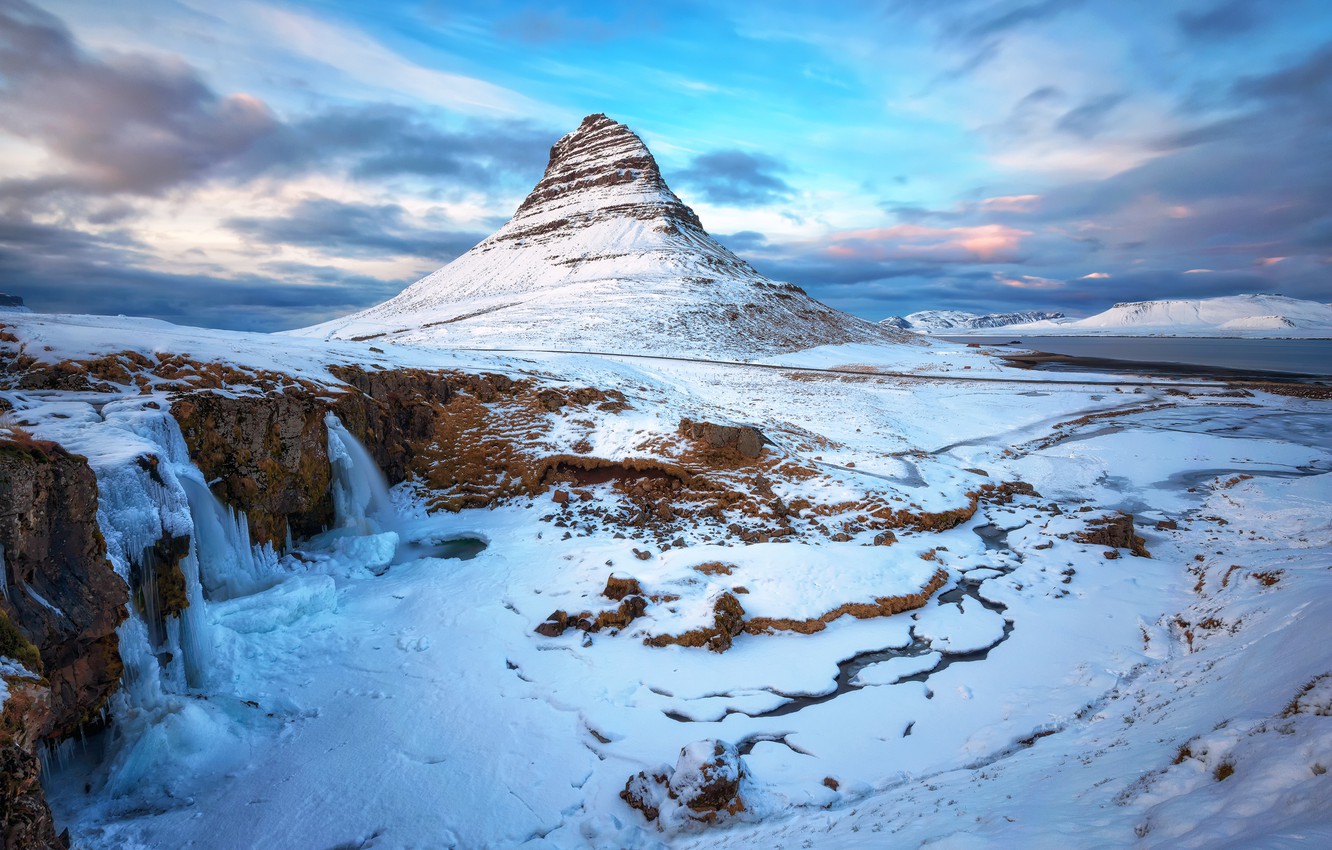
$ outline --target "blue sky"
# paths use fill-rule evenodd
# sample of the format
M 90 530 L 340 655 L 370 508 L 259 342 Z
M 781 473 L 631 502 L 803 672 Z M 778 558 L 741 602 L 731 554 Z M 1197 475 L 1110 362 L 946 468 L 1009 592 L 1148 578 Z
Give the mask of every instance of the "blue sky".
M 0 290 L 22 295 L 35 309 L 151 315 L 183 323 L 261 330 L 303 326 L 375 303 L 456 256 L 501 224 L 540 176 L 550 145 L 588 113 L 604 112 L 636 129 L 657 156 L 666 179 L 714 234 L 770 277 L 797 282 L 818 298 L 870 319 L 922 309 L 1056 309 L 1083 316 L 1122 300 L 1269 292 L 1329 301 L 1332 290 L 1332 5 L 1323 0 L 952 0 L 837 4 L 836 14 L 805 3 L 287 3 L 154 0 L 109 3 L 0 1 Z

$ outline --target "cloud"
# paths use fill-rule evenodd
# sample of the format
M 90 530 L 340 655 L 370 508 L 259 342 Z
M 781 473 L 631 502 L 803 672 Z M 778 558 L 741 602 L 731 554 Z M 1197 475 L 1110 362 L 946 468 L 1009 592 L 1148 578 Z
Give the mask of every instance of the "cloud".
M 128 313 L 182 323 L 239 330 L 274 331 L 307 325 L 370 306 L 394 295 L 411 282 L 350 274 L 334 267 L 273 263 L 270 275 L 166 273 L 143 268 L 145 258 L 134 241 L 120 237 L 98 237 L 71 229 L 0 218 L 0 279 L 16 282 L 6 287 L 24 298 L 27 305 L 38 311 L 107 314 Z
M 57 18 L 20 0 L 0 5 L 0 73 L 6 84 L 0 88 L 0 127 L 43 148 L 63 164 L 63 173 L 35 178 L 11 178 L 0 183 L 0 194 L 36 196 L 62 190 L 101 193 L 158 194 L 179 183 L 203 178 L 222 164 L 239 157 L 276 128 L 277 120 L 261 100 L 245 94 L 218 97 L 183 60 L 113 53 L 103 58 L 89 56 L 77 45 L 71 33 Z
M 756 231 L 748 230 L 729 234 L 711 234 L 715 239 L 733 251 L 740 252 L 761 249 L 769 243 L 765 235 Z
M 1033 275 L 1008 275 L 995 272 L 992 276 L 996 282 L 1003 286 L 1017 289 L 1034 290 L 1041 290 L 1062 289 L 1066 285 L 1064 281 Z
M 357 84 L 407 96 L 413 101 L 445 107 L 465 114 L 527 116 L 549 112 L 544 106 L 512 90 L 477 78 L 430 68 L 407 59 L 360 30 L 335 24 L 306 15 L 270 6 L 254 6 L 267 31 L 278 38 L 286 47 L 342 73 Z
M 367 204 L 345 203 L 325 198 L 307 198 L 299 203 L 286 215 L 278 217 L 235 217 L 224 220 L 223 226 L 253 240 L 272 245 L 296 245 L 310 247 L 329 257 L 381 257 L 387 255 L 408 255 L 431 259 L 441 265 L 464 252 L 483 239 L 485 234 L 458 232 L 419 226 L 409 221 L 404 209 L 396 204 Z
M 778 175 L 788 169 L 773 157 L 734 150 L 708 152 L 695 157 L 690 166 L 676 175 L 676 180 L 683 185 L 688 185 L 700 191 L 705 198 L 714 203 L 736 206 L 758 206 L 779 202 L 792 196 L 795 190 Z
M 268 173 L 287 175 L 340 168 L 353 178 L 367 180 L 400 176 L 447 177 L 451 185 L 481 188 L 494 186 L 512 174 L 536 181 L 547 158 L 550 141 L 560 134 L 520 120 L 474 121 L 453 129 L 442 128 L 415 110 L 386 104 L 370 104 L 329 110 L 284 124 L 246 154 L 235 166 L 236 177 L 251 177 Z
M 978 17 L 967 20 L 960 20 L 949 31 L 949 35 L 962 41 L 975 42 L 986 41 L 1023 26 L 1049 19 L 1079 4 L 1082 0 L 1039 0 L 1039 2 L 1019 3 L 996 3 Z
M 1055 124 L 1055 129 L 1085 139 L 1091 139 L 1098 135 L 1105 129 L 1109 115 L 1126 97 L 1121 94 L 1109 94 L 1092 98 L 1063 114 Z
M 1332 108 L 1328 98 L 1332 93 L 1332 41 L 1312 51 L 1306 58 L 1292 65 L 1269 73 L 1242 77 L 1235 81 L 1230 89 L 1236 98 L 1264 101 L 1295 101 L 1322 107 L 1321 112 L 1325 117 Z
M 996 224 L 943 228 L 912 224 L 904 224 L 886 228 L 845 232 L 831 235 L 822 251 L 834 257 L 943 263 L 1014 262 L 1019 259 L 1018 253 L 1023 237 L 1030 236 L 1031 232 Z
M 927 86 L 927 91 L 940 83 L 957 81 L 972 75 L 998 57 L 1007 38 L 1015 31 L 1050 20 L 1081 4 L 1082 0 L 1038 0 L 1031 2 L 1008 0 L 977 0 L 947 3 L 924 4 L 906 0 L 900 0 L 894 8 L 901 14 L 931 20 L 938 31 L 941 43 L 960 46 L 967 52 L 959 64 L 938 74 Z
M 1022 195 L 1000 196 L 983 199 L 980 203 L 980 209 L 989 212 L 1028 212 L 1036 208 L 1040 199 L 1038 194 L 1023 194 Z
M 1182 34 L 1190 41 L 1217 41 L 1245 34 L 1255 29 L 1264 22 L 1261 5 L 1252 0 L 1227 0 L 1218 4 L 1190 11 L 1186 10 L 1176 15 L 1176 21 Z

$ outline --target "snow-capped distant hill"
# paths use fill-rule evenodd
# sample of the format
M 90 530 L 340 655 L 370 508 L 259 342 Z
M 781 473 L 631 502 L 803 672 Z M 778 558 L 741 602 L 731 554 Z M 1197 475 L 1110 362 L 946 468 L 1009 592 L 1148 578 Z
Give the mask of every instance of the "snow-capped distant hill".
M 1202 299 L 1184 299 L 1118 303 L 1108 310 L 1087 318 L 1060 323 L 1045 321 L 1013 326 L 1009 329 L 1023 334 L 1092 335 L 1232 336 L 1267 337 L 1322 337 L 1332 335 L 1332 305 L 1275 295 L 1246 294 Z
M 11 295 L 0 292 L 0 311 L 23 312 L 32 312 L 24 304 L 23 300 L 20 296 Z
M 944 331 L 987 329 L 1048 320 L 1064 319 L 1064 314 L 1056 312 L 1031 311 L 981 315 L 960 311 L 931 310 L 912 313 L 904 317 L 892 316 L 880 321 L 881 325 L 922 333 L 934 333 Z
M 508 223 L 464 255 L 378 306 L 292 334 L 336 338 L 371 339 L 446 347 L 524 348 L 749 357 L 836 343 L 906 341 L 905 335 L 825 306 L 794 285 L 770 281 L 709 236 L 694 212 L 668 188 L 645 144 L 625 126 L 599 114 L 586 117 L 579 127 L 554 145 L 545 174 Z

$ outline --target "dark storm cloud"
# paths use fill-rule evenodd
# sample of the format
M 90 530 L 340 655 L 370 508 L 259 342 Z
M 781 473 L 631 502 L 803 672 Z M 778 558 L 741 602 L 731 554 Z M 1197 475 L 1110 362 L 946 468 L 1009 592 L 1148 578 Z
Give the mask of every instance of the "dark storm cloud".
M 0 278 L 9 292 L 23 296 L 27 305 L 38 311 L 116 314 L 125 312 L 177 322 L 240 330 L 273 331 L 302 326 L 369 306 L 397 294 L 408 282 L 348 274 L 336 268 L 290 264 L 272 266 L 271 275 L 171 274 L 146 270 L 132 240 L 99 238 L 73 230 L 0 218 Z
M 790 197 L 794 191 L 778 174 L 787 170 L 784 165 L 772 157 L 735 150 L 712 152 L 696 156 L 689 167 L 675 175 L 676 182 L 689 185 L 698 190 L 706 199 L 715 203 L 737 206 L 758 206 L 777 202 Z
M 1230 38 L 1252 31 L 1264 22 L 1262 6 L 1253 0 L 1226 0 L 1220 3 L 1182 12 L 1176 15 L 1176 21 L 1185 38 L 1197 41 L 1212 41 Z
M 451 231 L 441 228 L 423 227 L 409 221 L 404 208 L 395 204 L 376 205 L 339 202 L 328 198 L 309 198 L 296 205 L 287 215 L 276 217 L 234 217 L 223 221 L 224 226 L 250 239 L 273 245 L 297 245 L 315 248 L 326 257 L 347 257 L 409 255 L 432 259 L 441 265 L 467 250 L 484 238 L 484 234 Z
M 238 156 L 275 129 L 277 121 L 262 101 L 242 95 L 218 97 L 185 62 L 133 54 L 115 54 L 103 59 L 85 55 L 61 20 L 20 0 L 10 0 L 0 7 L 0 127 L 38 144 L 66 164 L 68 170 L 62 177 L 31 181 L 8 179 L 0 187 L 5 194 L 43 194 L 64 189 L 103 193 L 157 194 L 172 185 L 201 177 L 221 163 Z

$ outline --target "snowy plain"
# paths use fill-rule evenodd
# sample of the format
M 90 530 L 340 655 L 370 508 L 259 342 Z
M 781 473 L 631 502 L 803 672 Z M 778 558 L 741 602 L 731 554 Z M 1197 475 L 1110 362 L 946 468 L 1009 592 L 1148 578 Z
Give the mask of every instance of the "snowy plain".
M 1315 847 L 1332 843 L 1332 702 L 1325 686 L 1332 664 L 1326 624 L 1332 620 L 1332 445 L 1324 402 L 1138 377 L 1064 374 L 1040 378 L 1004 367 L 989 352 L 941 343 L 830 346 L 750 364 L 574 354 L 504 354 L 201 331 L 139 320 L 25 315 L 6 318 L 27 348 L 55 359 L 133 350 L 180 353 L 333 382 L 326 366 L 338 362 L 485 371 L 626 392 L 632 411 L 599 417 L 591 437 L 595 456 L 614 457 L 686 417 L 751 424 L 822 474 L 778 487 L 781 498 L 835 501 L 876 489 L 928 510 L 954 509 L 979 482 L 1028 481 L 1040 495 L 982 507 L 967 523 L 939 533 L 901 531 L 892 547 L 869 546 L 869 538 L 728 546 L 704 542 L 636 558 L 641 543 L 592 526 L 564 538 L 540 518 L 557 509 L 549 494 L 488 509 L 429 515 L 410 483 L 384 494 L 336 421 L 329 424 L 339 508 L 337 528 L 295 546 L 304 560 L 244 544 L 243 520 L 215 503 L 156 395 L 6 392 L 24 426 L 89 458 L 100 479 L 103 528 L 116 566 L 164 528 L 195 532 L 200 578 L 166 666 L 153 656 L 135 619 L 121 630 L 127 687 L 116 703 L 114 734 L 53 753 L 48 788 L 60 822 L 86 848 L 787 847 Z M 739 745 L 749 775 L 744 810 L 716 825 L 662 830 L 619 798 L 628 776 L 673 761 L 681 748 L 712 737 Z M 641 638 L 697 626 L 719 594 L 743 584 L 750 614 L 802 617 L 851 601 L 916 590 L 939 568 L 949 580 L 923 609 L 876 619 L 839 618 L 817 633 L 742 634 L 724 655 L 684 646 L 647 647 Z M 611 571 L 631 573 L 647 592 L 679 596 L 616 634 L 541 636 L 532 631 L 554 608 L 594 607 Z M 1131 511 L 1151 559 L 1076 540 L 1085 519 Z M 472 558 L 399 557 L 414 543 L 466 539 L 488 544 Z M 162 487 L 146 489 L 130 460 L 145 451 L 164 459 Z M 734 566 L 729 575 L 694 569 L 719 560 Z

